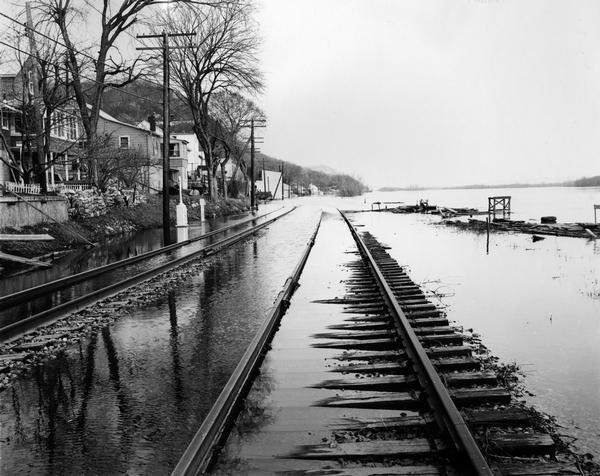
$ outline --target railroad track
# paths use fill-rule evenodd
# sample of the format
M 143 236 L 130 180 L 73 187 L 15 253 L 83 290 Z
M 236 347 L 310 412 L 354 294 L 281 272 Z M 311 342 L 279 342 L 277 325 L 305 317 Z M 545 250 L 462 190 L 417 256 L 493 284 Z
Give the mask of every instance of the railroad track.
M 368 233 L 360 234 L 344 215 L 356 244 L 359 259 L 346 264 L 352 275 L 345 281 L 346 293 L 343 297 L 312 302 L 343 306 L 342 321 L 328 326 L 327 332 L 313 334 L 312 348 L 338 352 L 327 360 L 335 363 L 330 372 L 337 376 L 309 385 L 316 389 L 333 391 L 334 395 L 311 403 L 306 412 L 315 407 L 356 412 L 353 417 L 331 424 L 323 421 L 321 430 L 308 432 L 319 436 L 314 444 L 305 444 L 306 432 L 297 431 L 298 441 L 293 452 L 278 456 L 270 463 L 262 457 L 251 456 L 260 466 L 256 474 L 280 472 L 285 458 L 284 474 L 320 474 L 366 475 L 370 474 L 421 475 L 527 475 L 582 474 L 572 460 L 561 454 L 551 435 L 538 428 L 533 414 L 515 402 L 509 390 L 501 386 L 493 369 L 485 368 L 461 333 L 449 323 L 443 312 L 436 307 L 375 238 Z M 233 425 L 243 392 L 258 370 L 259 359 L 251 366 L 245 359 L 222 393 L 217 404 L 186 450 L 173 474 L 202 474 L 218 467 L 219 454 L 227 439 L 227 430 Z M 263 336 L 257 336 L 247 355 L 265 355 L 273 331 L 271 327 Z M 253 455 L 265 445 L 259 441 L 248 454 Z M 367 417 L 377 411 L 389 412 L 385 416 Z M 310 461 L 328 463 L 315 467 Z M 235 396 L 230 393 L 232 388 L 237 388 Z
M 248 237 L 282 217 L 292 212 L 294 207 L 256 224 L 251 223 L 264 218 L 278 210 L 231 225 L 213 231 L 191 239 L 110 264 L 15 293 L 0 298 L 0 307 L 3 311 L 25 305 L 35 299 L 43 299 L 61 292 L 64 299 L 56 304 L 50 299 L 52 305 L 0 328 L 0 344 L 22 336 L 57 320 L 67 314 L 78 311 L 101 300 L 119 293 L 130 287 L 143 282 L 157 275 L 171 270 L 193 260 L 210 256 Z M 187 245 L 228 232 L 235 228 L 249 225 L 249 227 L 199 248 L 159 263 L 141 271 L 135 269 L 136 266 L 155 257 L 181 251 Z M 86 282 L 113 272 L 126 270 L 131 267 L 133 271 L 126 276 L 116 280 L 107 285 L 70 297 L 66 291 L 76 285 L 85 288 Z

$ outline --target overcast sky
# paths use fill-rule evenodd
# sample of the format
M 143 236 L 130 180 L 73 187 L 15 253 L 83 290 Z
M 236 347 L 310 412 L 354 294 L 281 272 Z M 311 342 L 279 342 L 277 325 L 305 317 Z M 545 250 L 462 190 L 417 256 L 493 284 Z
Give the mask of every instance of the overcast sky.
M 259 101 L 269 117 L 263 152 L 303 165 L 325 165 L 362 177 L 370 186 L 399 185 L 457 185 L 462 184 L 558 181 L 600 174 L 600 1 L 488 1 L 312 0 L 259 0 L 258 18 L 263 36 L 262 60 L 268 88 Z
M 517 0 L 256 0 L 263 44 L 260 56 L 266 79 L 266 91 L 257 101 L 269 116 L 263 152 L 302 165 L 325 165 L 363 178 L 371 187 L 419 185 L 438 186 L 480 183 L 545 182 L 573 179 L 583 176 L 600 175 L 600 1 Z M 22 0 L 4 0 L 9 11 L 24 8 Z M 135 41 L 125 36 L 125 49 L 135 53 Z M 95 31 L 93 23 L 81 27 L 82 31 Z

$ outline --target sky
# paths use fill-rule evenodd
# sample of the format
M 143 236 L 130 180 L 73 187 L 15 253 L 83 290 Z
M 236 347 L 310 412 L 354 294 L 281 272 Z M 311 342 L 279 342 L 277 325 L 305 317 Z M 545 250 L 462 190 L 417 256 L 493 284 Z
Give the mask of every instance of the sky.
M 600 174 L 600 2 L 595 1 L 391 0 L 258 0 L 257 16 L 263 40 L 260 56 L 267 88 L 258 101 L 268 117 L 263 152 L 302 165 L 325 165 L 361 178 L 370 186 L 446 186 L 481 183 L 492 184 L 559 181 Z
M 262 152 L 304 166 L 324 165 L 358 177 L 374 189 L 383 186 L 453 186 L 457 185 L 556 182 L 600 174 L 600 2 L 594 0 L 302 0 L 257 0 L 256 18 L 263 41 L 259 57 L 265 77 L 266 91 L 255 100 L 269 117 Z M 8 13 L 23 10 L 23 0 L 2 0 Z M 80 33 L 87 37 L 96 30 L 91 15 Z M 123 47 L 135 54 L 136 40 L 124 34 Z

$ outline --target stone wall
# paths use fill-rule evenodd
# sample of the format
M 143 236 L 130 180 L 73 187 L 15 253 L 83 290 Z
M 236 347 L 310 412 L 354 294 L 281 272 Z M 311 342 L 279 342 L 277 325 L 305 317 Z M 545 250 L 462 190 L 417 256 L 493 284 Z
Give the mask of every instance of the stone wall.
M 69 220 L 68 209 L 68 202 L 64 197 L 48 196 L 49 197 L 38 196 L 26 197 L 24 202 L 15 197 L 9 196 L 2 196 L 0 199 L 0 227 L 19 228 L 25 226 L 32 226 L 40 223 L 51 222 L 55 220 L 59 222 L 65 222 Z
M 66 190 L 63 192 L 69 203 L 68 212 L 70 218 L 87 218 L 101 216 L 106 214 L 110 208 L 114 208 L 128 206 L 146 202 L 146 197 L 139 193 L 133 196 L 133 191 L 127 190 L 121 190 L 114 187 L 109 187 L 103 194 L 94 189 L 79 191 Z

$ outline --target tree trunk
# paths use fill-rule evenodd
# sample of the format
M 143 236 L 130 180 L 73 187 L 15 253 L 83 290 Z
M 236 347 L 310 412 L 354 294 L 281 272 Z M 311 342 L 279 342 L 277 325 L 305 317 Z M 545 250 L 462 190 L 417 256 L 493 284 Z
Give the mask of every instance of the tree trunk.
M 226 199 L 228 198 L 227 189 L 227 185 L 225 173 L 225 162 L 222 162 L 221 165 L 221 175 L 223 186 L 223 198 Z

